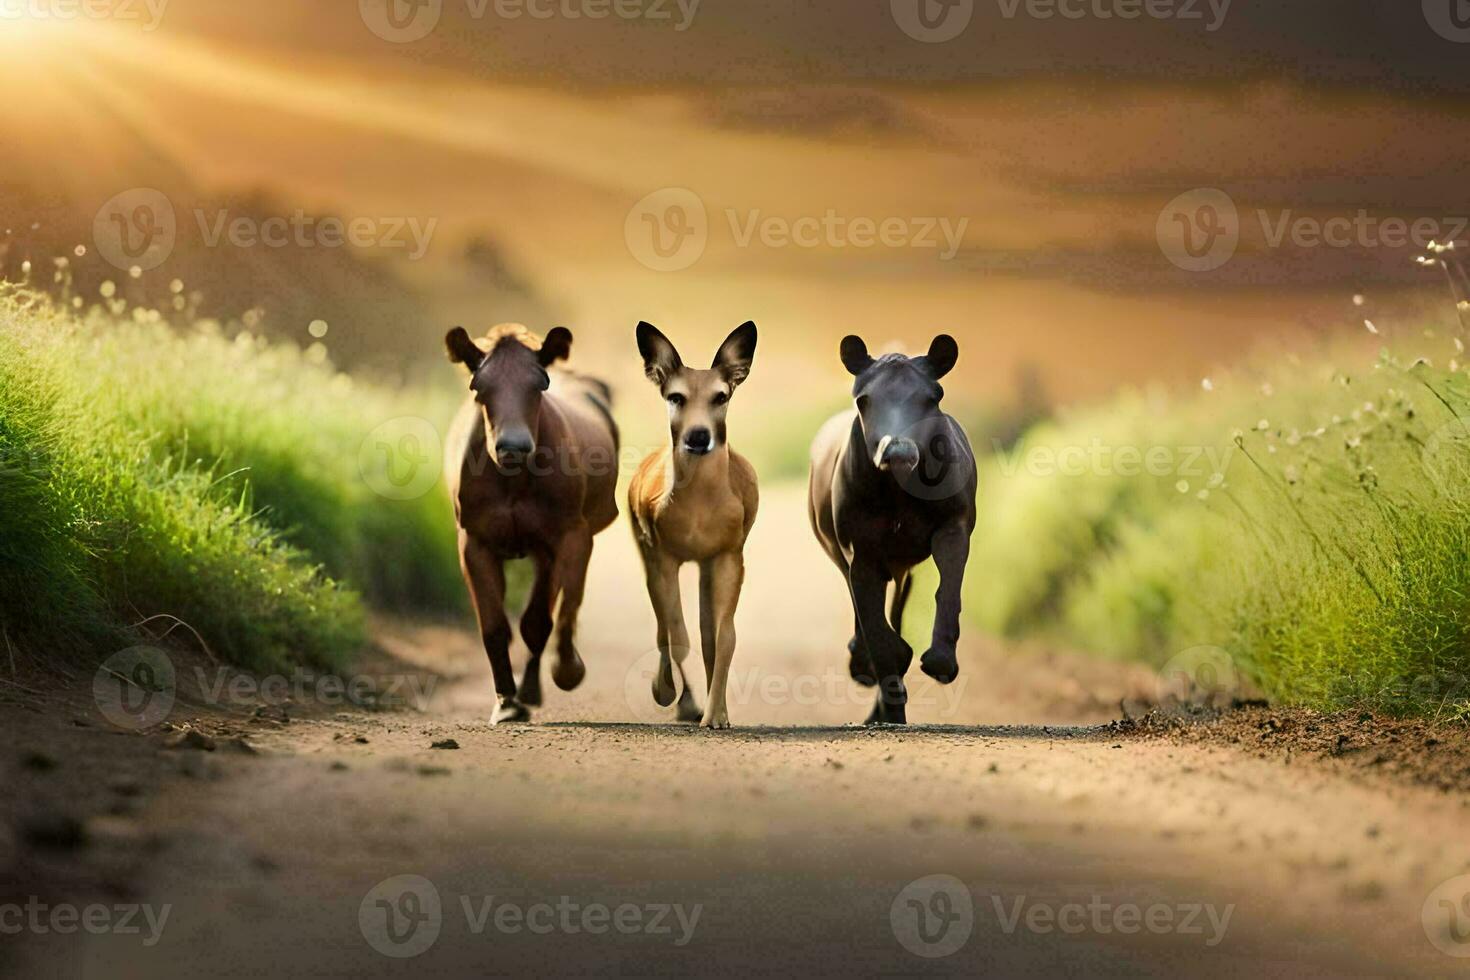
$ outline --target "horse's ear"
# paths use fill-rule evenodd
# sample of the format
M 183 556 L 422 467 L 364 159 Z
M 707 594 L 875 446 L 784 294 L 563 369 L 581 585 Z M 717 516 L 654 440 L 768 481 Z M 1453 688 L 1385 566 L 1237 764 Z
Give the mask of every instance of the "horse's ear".
M 732 332 L 721 345 L 714 358 L 711 368 L 720 372 L 732 390 L 744 382 L 750 373 L 757 344 L 757 327 L 753 321 L 747 321 Z
M 661 386 L 671 375 L 683 367 L 681 358 L 673 344 L 655 327 L 644 320 L 637 325 L 636 337 L 639 350 L 644 362 L 645 374 L 653 383 Z
M 875 362 L 869 354 L 865 342 L 859 337 L 855 335 L 849 335 L 842 340 L 840 350 L 842 362 L 851 375 L 856 376 L 860 375 Z
M 936 380 L 941 379 L 951 371 L 957 362 L 959 354 L 958 345 L 954 338 L 946 334 L 942 334 L 934 338 L 928 352 L 923 359 L 930 374 Z
M 463 327 L 456 327 L 449 331 L 446 337 L 446 347 L 451 361 L 463 364 L 473 373 L 478 369 L 484 358 L 484 353 L 474 342 Z
M 538 353 L 539 363 L 544 367 L 549 367 L 557 361 L 567 359 L 570 354 L 573 338 L 571 331 L 564 327 L 556 327 L 547 334 Z

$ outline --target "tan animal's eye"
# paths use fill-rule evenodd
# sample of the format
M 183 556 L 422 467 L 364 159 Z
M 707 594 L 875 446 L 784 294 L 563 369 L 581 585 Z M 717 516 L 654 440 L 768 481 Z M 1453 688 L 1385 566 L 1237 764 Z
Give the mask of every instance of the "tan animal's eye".
M 686 398 L 683 394 L 677 393 L 673 393 L 667 396 L 668 403 L 676 408 L 683 407 L 686 402 Z
M 724 392 L 717 392 L 712 399 L 712 404 L 717 407 L 726 404 L 729 399 L 729 395 Z

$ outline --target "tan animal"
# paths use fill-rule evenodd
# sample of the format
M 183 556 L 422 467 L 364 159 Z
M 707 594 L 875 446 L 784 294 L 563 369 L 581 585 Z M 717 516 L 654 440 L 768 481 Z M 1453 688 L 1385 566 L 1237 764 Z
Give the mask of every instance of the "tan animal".
M 683 613 L 678 571 L 685 562 L 697 562 L 700 570 L 700 629 L 709 700 L 702 716 L 686 679 L 677 718 L 716 730 L 730 727 L 725 693 L 736 643 L 734 616 L 744 577 L 743 547 L 757 515 L 758 489 L 754 467 L 727 445 L 726 417 L 733 392 L 749 376 L 757 341 L 757 327 L 750 321 L 734 330 L 721 346 L 708 371 L 685 367 L 675 347 L 658 329 L 643 321 L 637 327 L 637 340 L 648 378 L 658 386 L 668 408 L 671 444 L 649 455 L 640 465 L 629 488 L 629 509 L 646 572 L 647 584 L 656 619 L 660 666 L 652 684 L 655 702 L 666 707 L 675 701 L 674 668 L 683 676 L 683 663 L 690 649 Z

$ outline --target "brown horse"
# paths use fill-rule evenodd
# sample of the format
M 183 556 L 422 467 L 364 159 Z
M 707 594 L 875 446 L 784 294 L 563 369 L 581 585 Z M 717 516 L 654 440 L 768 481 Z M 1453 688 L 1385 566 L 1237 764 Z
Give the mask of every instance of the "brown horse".
M 572 333 L 558 326 L 542 340 L 518 324 L 498 326 L 478 342 L 458 326 L 445 337 L 450 359 L 469 369 L 471 397 L 457 416 L 446 441 L 446 480 L 458 521 L 461 564 L 478 619 L 499 702 L 494 723 L 530 720 L 529 707 L 541 704 L 540 659 L 555 627 L 557 644 L 552 676 L 559 689 L 572 690 L 585 678 L 584 665 L 573 642 L 594 537 L 617 517 L 618 433 L 610 413 L 610 392 L 605 384 L 553 366 L 570 354 Z M 518 690 L 510 660 L 511 627 L 505 610 L 505 560 L 530 556 L 536 577 L 519 629 L 530 655 Z

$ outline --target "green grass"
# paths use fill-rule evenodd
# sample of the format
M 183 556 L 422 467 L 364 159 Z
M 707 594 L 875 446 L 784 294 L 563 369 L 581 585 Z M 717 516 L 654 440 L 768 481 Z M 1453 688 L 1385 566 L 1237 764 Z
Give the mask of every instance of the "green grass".
M 1221 647 L 1254 685 L 1279 702 L 1330 708 L 1364 706 L 1396 712 L 1462 713 L 1470 695 L 1470 420 L 1470 381 L 1454 331 L 1412 345 L 1431 352 L 1429 361 L 1383 352 L 1377 359 L 1348 347 L 1301 360 L 1290 357 L 1214 381 L 1210 388 L 1186 395 L 1134 394 L 1033 430 L 1009 456 L 993 456 L 983 464 L 980 519 L 967 585 L 967 616 L 989 630 L 1013 636 L 1040 636 L 1111 656 L 1137 658 L 1161 666 L 1199 646 Z M 1145 462 L 1137 472 L 1123 472 L 1117 452 L 1132 446 Z M 1081 464 L 1062 473 L 1047 460 L 1068 446 Z
M 411 500 L 386 499 L 371 490 L 369 477 L 386 462 L 370 451 L 358 462 L 363 441 L 383 422 L 412 414 L 443 422 L 453 404 L 361 382 L 333 371 L 319 356 L 243 337 L 228 339 L 211 323 L 175 330 L 147 311 L 95 310 L 83 317 L 60 312 L 43 299 L 11 289 L 0 292 L 0 532 L 0 622 L 8 649 L 39 660 L 85 661 L 138 638 L 137 623 L 162 614 L 185 621 L 224 659 L 257 670 L 293 665 L 341 666 L 364 639 L 364 603 L 423 612 L 462 607 L 450 510 L 440 483 Z

